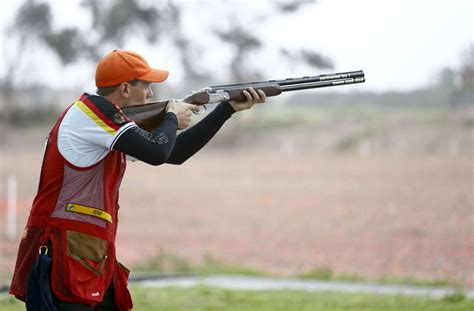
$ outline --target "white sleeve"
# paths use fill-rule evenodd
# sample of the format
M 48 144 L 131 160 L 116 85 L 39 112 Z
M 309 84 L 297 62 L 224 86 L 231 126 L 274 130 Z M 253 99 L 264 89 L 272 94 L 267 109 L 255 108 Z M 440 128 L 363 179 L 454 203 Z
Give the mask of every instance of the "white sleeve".
M 60 125 L 58 135 L 58 148 L 63 157 L 72 164 L 79 167 L 87 167 L 95 164 L 104 158 L 112 150 L 113 145 L 122 134 L 127 130 L 136 126 L 135 122 L 128 120 L 116 120 L 120 122 L 114 122 L 98 111 L 94 111 L 81 101 L 77 101 L 68 111 L 65 115 Z

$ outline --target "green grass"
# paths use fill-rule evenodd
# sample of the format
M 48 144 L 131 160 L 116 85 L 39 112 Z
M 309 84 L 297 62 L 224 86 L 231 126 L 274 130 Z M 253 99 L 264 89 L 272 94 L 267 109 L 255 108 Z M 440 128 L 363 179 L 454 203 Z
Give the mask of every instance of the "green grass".
M 204 275 L 226 274 L 233 275 L 271 276 L 269 274 L 258 270 L 240 266 L 234 266 L 228 265 L 209 255 L 205 255 L 199 264 L 194 264 L 188 259 L 176 255 L 163 252 L 161 252 L 144 264 L 132 267 L 132 272 L 150 272 L 164 274 L 181 274 Z
M 278 278 L 285 277 L 291 277 L 308 280 L 326 280 L 356 282 L 362 283 L 367 282 L 374 282 L 384 284 L 393 284 L 417 286 L 462 288 L 462 284 L 454 280 L 442 279 L 430 279 L 400 278 L 386 277 L 370 279 L 361 275 L 340 274 L 336 274 L 328 267 L 317 266 L 303 273 L 296 275 L 279 275 L 243 266 L 235 266 L 229 265 L 217 259 L 210 255 L 205 255 L 198 264 L 193 264 L 189 259 L 165 252 L 161 252 L 142 265 L 132 267 L 132 272 L 137 273 L 144 272 L 152 274 L 171 275 L 179 274 L 192 275 L 215 275 L 220 274 L 233 275 L 262 276 Z
M 341 281 L 356 282 L 360 283 L 367 282 L 367 279 L 359 275 L 348 275 L 350 274 L 344 275 L 335 275 L 332 270 L 326 267 L 315 267 L 310 270 L 304 273 L 297 275 L 296 278 L 307 280 L 326 280 Z
M 235 310 L 244 311 L 257 310 L 261 311 L 268 310 L 307 310 L 330 311 L 342 310 L 387 311 L 417 311 L 432 310 L 437 311 L 460 310 L 474 310 L 474 300 L 465 298 L 462 294 L 456 294 L 438 299 L 434 299 L 414 297 L 340 293 L 334 292 L 324 292 L 316 293 L 312 292 L 284 290 L 278 291 L 236 291 L 203 286 L 197 286 L 190 288 L 180 288 L 172 287 L 157 289 L 149 289 L 133 286 L 131 290 L 134 302 L 134 311 L 165 310 L 169 311 L 190 310 L 225 310 L 230 311 Z M 1 300 L 2 311 L 9 311 L 24 310 L 24 305 L 12 299 Z
M 434 287 L 442 287 L 461 288 L 464 286 L 458 281 L 450 279 L 443 279 L 439 278 L 435 279 L 419 279 L 407 277 L 405 278 L 399 278 L 383 277 L 378 279 L 374 281 L 380 284 L 395 284 L 415 286 Z
M 462 298 L 450 299 L 434 299 L 393 296 L 370 295 L 360 294 L 346 294 L 331 292 L 317 293 L 301 291 L 263 291 L 259 292 L 249 291 L 235 291 L 201 286 L 197 286 L 189 289 L 172 288 L 156 289 L 133 288 L 133 294 L 136 300 L 135 310 L 272 310 L 366 310 L 441 310 L 474 310 L 474 301 Z

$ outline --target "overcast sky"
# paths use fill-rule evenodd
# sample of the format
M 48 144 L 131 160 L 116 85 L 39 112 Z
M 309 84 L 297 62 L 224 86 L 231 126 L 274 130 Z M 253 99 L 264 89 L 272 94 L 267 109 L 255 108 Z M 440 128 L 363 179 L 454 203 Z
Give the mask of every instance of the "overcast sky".
M 365 70 L 367 82 L 363 89 L 376 91 L 395 90 L 409 90 L 428 84 L 442 67 L 459 67 L 461 53 L 474 41 L 474 0 L 422 0 L 380 1 L 320 0 L 317 5 L 309 6 L 297 14 L 262 23 L 256 33 L 266 39 L 267 49 L 253 55 L 251 61 L 266 64 L 268 78 L 279 78 L 326 73 L 303 67 L 293 67 L 281 63 L 277 50 L 271 46 L 305 47 L 312 49 L 330 57 L 336 65 L 335 71 Z M 93 88 L 94 66 L 84 62 L 63 68 L 54 55 L 38 49 L 25 56 L 21 71 L 25 81 L 38 80 L 62 87 Z M 171 69 L 170 83 L 176 83 L 182 77 L 179 71 L 173 70 L 177 64 L 171 52 L 165 49 L 153 48 L 142 42 L 129 42 L 126 47 L 140 52 L 156 67 Z M 197 22 L 219 24 L 219 1 L 190 1 L 187 13 L 189 18 L 185 26 L 191 31 L 198 31 Z M 0 25 L 2 32 L 0 39 L 0 52 L 3 60 L 0 64 L 0 76 L 5 76 L 5 63 L 14 53 L 7 44 L 3 32 L 7 23 L 11 23 L 15 11 L 23 1 L 0 1 Z M 63 25 L 85 23 L 78 11 L 77 1 L 57 1 L 52 1 L 56 25 Z M 216 46 L 213 54 L 198 60 L 203 68 L 222 74 L 222 63 L 230 57 L 230 51 Z M 255 1 L 241 1 L 241 13 L 235 12 L 242 23 L 247 17 L 246 11 L 260 9 L 265 6 Z M 190 17 L 200 16 L 200 21 Z M 203 34 L 196 33 L 196 38 Z

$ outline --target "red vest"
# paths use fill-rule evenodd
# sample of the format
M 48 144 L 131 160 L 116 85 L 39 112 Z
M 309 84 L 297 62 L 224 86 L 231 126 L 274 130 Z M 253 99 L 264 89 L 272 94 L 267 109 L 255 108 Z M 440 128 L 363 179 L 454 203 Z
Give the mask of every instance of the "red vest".
M 51 287 L 55 295 L 61 300 L 84 303 L 92 305 L 102 301 L 111 281 L 113 281 L 117 303 L 122 311 L 133 308 L 127 286 L 128 271 L 116 261 L 115 242 L 117 228 L 119 187 L 126 167 L 125 155 L 117 151 L 110 151 L 106 157 L 94 165 L 85 168 L 77 167 L 67 161 L 60 153 L 57 146 L 58 130 L 67 109 L 60 117 L 50 133 L 46 146 L 38 189 L 20 245 L 10 292 L 19 299 L 24 300 L 27 279 L 37 258 L 40 246 L 48 244 L 52 246 L 52 260 Z

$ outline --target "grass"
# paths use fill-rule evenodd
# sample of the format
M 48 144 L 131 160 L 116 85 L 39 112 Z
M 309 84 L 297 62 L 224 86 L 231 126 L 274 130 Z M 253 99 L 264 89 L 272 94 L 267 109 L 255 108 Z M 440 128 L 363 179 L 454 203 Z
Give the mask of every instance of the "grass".
M 196 286 L 189 288 L 170 287 L 157 289 L 140 287 L 132 285 L 131 290 L 135 306 L 133 310 L 243 310 L 316 310 L 325 311 L 348 310 L 362 310 L 366 311 L 377 310 L 411 310 L 415 311 L 422 310 L 474 310 L 474 300 L 465 298 L 462 292 L 457 292 L 439 299 L 416 297 L 340 293 L 336 292 L 313 292 L 286 290 L 260 291 L 240 291 L 223 289 L 205 286 Z M 227 274 L 278 277 L 261 271 L 244 267 L 230 266 L 209 255 L 204 256 L 199 264 L 194 264 L 187 259 L 179 256 L 162 252 L 146 263 L 133 269 L 135 271 L 153 271 L 162 274 L 183 274 L 204 275 Z M 340 280 L 356 282 L 364 282 L 368 280 L 363 277 L 356 275 L 336 275 L 327 267 L 315 267 L 305 273 L 295 276 L 302 279 L 315 280 Z M 434 280 L 396 279 L 384 278 L 378 280 L 382 283 L 393 283 L 409 285 L 440 286 L 450 286 L 454 284 L 446 280 Z M 24 305 L 12 297 L 0 301 L 1 311 L 7 311 L 24 310 Z
M 395 296 L 360 294 L 352 294 L 332 292 L 312 292 L 287 290 L 275 291 L 238 291 L 202 286 L 197 286 L 189 288 L 180 288 L 172 287 L 155 289 L 149 288 L 142 288 L 133 286 L 131 290 L 134 302 L 134 311 L 165 310 L 169 311 L 192 310 L 225 310 L 230 311 L 235 310 L 244 311 L 257 310 L 262 311 L 269 310 L 317 310 L 321 311 L 352 310 L 377 311 L 381 310 L 390 311 L 416 311 L 433 310 L 437 311 L 474 310 L 474 300 L 465 298 L 462 294 L 456 294 L 437 299 L 417 297 Z M 24 305 L 12 298 L 1 301 L 2 311 L 9 311 L 24 310 Z
M 440 311 L 449 310 L 474 310 L 474 300 L 466 298 L 462 292 L 455 292 L 442 298 L 437 299 L 418 297 L 342 293 L 334 292 L 312 292 L 288 290 L 258 291 L 240 291 L 223 289 L 205 286 L 196 286 L 189 288 L 166 287 L 157 289 L 137 287 L 132 285 L 131 290 L 135 306 L 133 310 L 243 310 L 316 310 L 325 311 L 348 310 L 385 310 L 390 311 L 401 310 L 406 311 L 436 310 Z M 204 275 L 227 274 L 278 277 L 258 270 L 242 267 L 228 265 L 209 255 L 204 256 L 199 264 L 194 264 L 186 258 L 162 252 L 146 263 L 133 269 L 135 271 L 153 271 L 162 274 L 183 274 Z M 368 279 L 358 275 L 342 275 L 334 274 L 332 270 L 326 267 L 316 267 L 295 277 L 308 280 L 331 280 L 361 282 L 368 282 Z M 380 278 L 376 282 L 420 286 L 454 286 L 459 285 L 449 280 L 431 280 Z M 5 311 L 25 310 L 24 304 L 11 297 L 0 299 L 0 310 Z
M 360 294 L 345 294 L 332 292 L 318 293 L 299 291 L 236 291 L 200 286 L 187 289 L 174 288 L 154 289 L 133 288 L 133 294 L 136 300 L 136 310 L 260 310 L 369 310 L 472 310 L 474 306 L 474 301 L 463 299 L 431 299 L 396 296 L 364 295 Z
M 172 275 L 176 274 L 197 275 L 215 275 L 219 274 L 234 275 L 259 276 L 263 276 L 276 278 L 287 277 L 309 280 L 326 280 L 356 282 L 360 283 L 369 282 L 374 282 L 384 284 L 392 284 L 418 286 L 437 287 L 448 287 L 459 288 L 463 285 L 454 280 L 444 279 L 417 279 L 408 277 L 404 278 L 383 277 L 374 279 L 370 279 L 361 275 L 347 274 L 336 274 L 328 267 L 317 266 L 303 273 L 287 276 L 279 275 L 247 267 L 229 265 L 219 260 L 208 254 L 204 256 L 200 263 L 194 264 L 188 259 L 172 254 L 161 252 L 147 262 L 139 266 L 132 267 L 132 272 L 149 272 L 153 274 Z
M 214 275 L 218 274 L 239 275 L 266 276 L 270 276 L 270 274 L 258 270 L 240 266 L 234 266 L 228 265 L 209 255 L 205 255 L 199 264 L 194 264 L 188 259 L 175 255 L 163 252 L 160 253 L 144 264 L 136 266 L 132 268 L 132 272 L 149 272 L 165 274 L 181 274 L 204 275 Z
M 346 274 L 342 275 L 335 275 L 332 270 L 326 267 L 315 267 L 310 270 L 304 273 L 294 276 L 297 278 L 307 280 L 326 280 L 355 282 L 361 283 L 363 282 L 367 282 L 367 279 L 359 275 L 352 275 Z
M 379 278 L 375 281 L 380 284 L 395 284 L 415 286 L 434 287 L 444 287 L 461 288 L 464 286 L 458 281 L 447 279 L 417 279 L 408 277 L 404 278 L 400 278 L 382 277 L 384 278 Z

